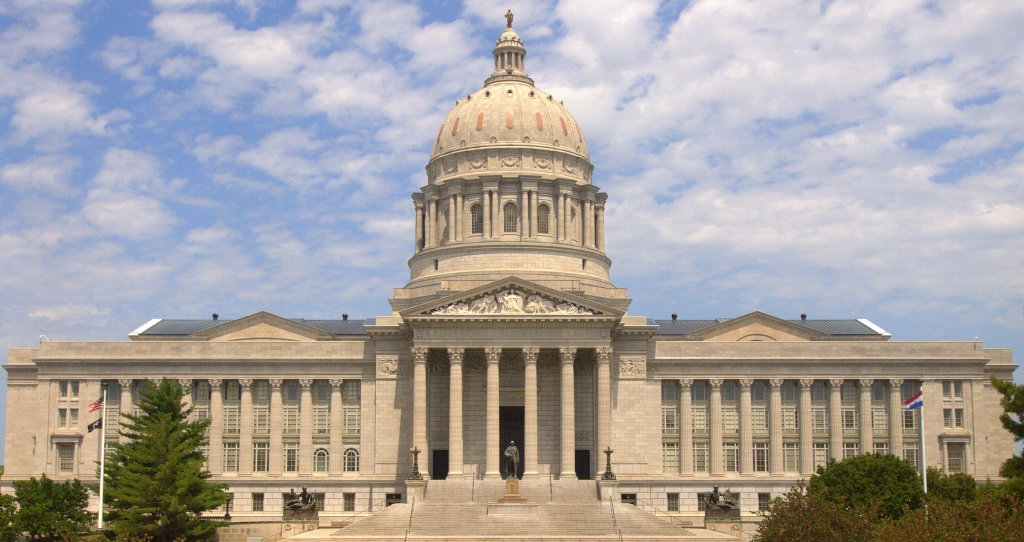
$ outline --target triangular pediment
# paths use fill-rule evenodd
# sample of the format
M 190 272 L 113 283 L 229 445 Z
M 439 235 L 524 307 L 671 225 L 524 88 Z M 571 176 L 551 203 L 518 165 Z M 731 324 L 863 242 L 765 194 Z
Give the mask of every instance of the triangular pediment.
M 330 340 L 334 337 L 326 332 L 317 328 L 263 311 L 197 332 L 191 335 L 193 339 L 223 342 L 228 341 L 306 341 Z
M 687 337 L 696 340 L 729 342 L 738 341 L 781 341 L 779 342 L 822 340 L 830 338 L 828 334 L 757 311 L 729 320 L 698 330 Z
M 510 277 L 495 282 L 406 309 L 399 314 L 406 318 L 435 317 L 467 317 L 486 316 L 509 317 L 609 317 L 618 318 L 624 315 L 622 311 L 585 298 L 557 290 L 515 277 Z

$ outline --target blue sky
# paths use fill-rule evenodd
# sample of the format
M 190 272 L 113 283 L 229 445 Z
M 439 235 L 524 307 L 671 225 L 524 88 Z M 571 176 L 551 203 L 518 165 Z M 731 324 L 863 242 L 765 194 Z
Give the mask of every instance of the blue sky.
M 490 51 L 510 7 L 527 46 L 529 74 L 573 112 L 588 140 L 597 185 L 609 193 L 607 228 L 614 283 L 632 293 L 631 313 L 654 317 L 717 318 L 760 310 L 785 318 L 868 318 L 901 340 L 980 340 L 991 347 L 1012 347 L 1019 363 L 1024 321 L 1024 122 L 1024 3 L 1017 1 L 946 2 L 796 1 L 473 1 L 411 2 L 158 0 L 151 3 L 7 0 L 0 10 L 0 350 L 31 346 L 44 334 L 51 340 L 118 339 L 151 318 L 234 318 L 260 310 L 307 319 L 386 315 L 391 288 L 405 285 L 413 242 L 412 193 L 424 184 L 430 141 L 453 102 L 481 86 L 491 67 Z

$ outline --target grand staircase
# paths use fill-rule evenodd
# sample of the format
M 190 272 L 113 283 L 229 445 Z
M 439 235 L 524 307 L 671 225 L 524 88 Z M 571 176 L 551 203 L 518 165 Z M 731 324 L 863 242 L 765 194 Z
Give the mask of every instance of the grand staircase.
M 520 494 L 528 500 L 528 506 L 515 509 L 529 511 L 524 515 L 500 515 L 505 509 L 494 504 L 504 495 L 505 482 L 501 480 L 460 480 L 428 481 L 423 501 L 393 505 L 345 528 L 320 529 L 292 537 L 297 542 L 446 542 L 467 542 L 507 540 L 547 542 L 622 541 L 663 542 L 721 542 L 738 540 L 732 537 L 702 529 L 683 529 L 629 505 L 600 501 L 596 482 L 533 479 L 520 481 Z

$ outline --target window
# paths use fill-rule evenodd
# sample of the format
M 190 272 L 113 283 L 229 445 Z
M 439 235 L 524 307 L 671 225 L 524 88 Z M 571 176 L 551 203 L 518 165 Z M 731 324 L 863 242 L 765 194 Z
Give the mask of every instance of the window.
M 825 383 L 821 381 L 815 381 L 811 387 L 811 396 L 813 402 L 824 402 L 828 400 L 828 396 L 826 388 Z
M 737 387 L 735 383 L 731 381 L 726 381 L 721 387 L 721 396 L 722 400 L 728 402 L 737 400 Z
M 270 412 L 268 407 L 255 407 L 253 410 L 253 428 L 254 434 L 269 434 L 270 418 Z
M 61 398 L 67 398 L 69 389 L 69 382 L 64 380 L 59 381 L 59 385 L 60 395 Z
M 948 409 L 943 409 L 943 425 L 948 428 L 953 426 L 953 420 L 952 409 L 946 408 Z
M 679 512 L 679 493 L 667 493 L 667 510 L 671 512 Z
M 734 407 L 722 407 L 722 426 L 724 431 L 728 433 L 734 433 L 738 431 L 739 427 L 739 417 L 737 409 Z
M 783 469 L 787 472 L 798 472 L 799 450 L 799 444 L 795 442 L 787 442 L 783 444 Z
M 873 450 L 875 454 L 880 454 L 884 455 L 889 454 L 889 442 L 873 442 Z
M 915 442 L 904 442 L 903 459 L 911 464 L 916 468 L 919 468 L 919 443 Z
M 679 473 L 679 444 L 674 442 L 663 442 L 663 472 L 668 473 Z
M 503 208 L 504 220 L 504 233 L 513 233 L 517 232 L 517 214 L 516 205 L 511 202 L 507 202 Z
M 919 390 L 919 383 L 915 381 L 911 381 L 907 380 L 909 381 L 905 381 L 901 387 L 901 400 L 904 402 L 914 396 Z
M 842 402 L 856 402 L 858 398 L 857 389 L 855 384 L 851 381 L 847 381 L 842 384 L 841 389 L 841 398 Z
M 323 512 L 325 508 L 325 493 L 314 493 L 313 495 L 316 506 L 317 512 Z
M 264 512 L 264 493 L 252 493 L 252 506 L 251 508 L 253 512 Z
M 888 428 L 888 418 L 886 409 L 883 407 L 877 407 L 872 409 L 872 427 L 877 432 L 885 432 Z
M 769 468 L 769 452 L 768 443 L 754 443 L 753 448 L 753 467 L 755 472 L 768 472 Z
M 708 401 L 708 387 L 706 382 L 702 381 L 694 382 L 691 388 L 691 396 L 693 401 Z
M 252 399 L 254 404 L 259 405 L 269 405 L 270 397 L 270 386 L 268 381 L 257 381 L 252 386 Z
M 818 407 L 820 408 L 812 408 L 812 423 L 813 433 L 818 434 L 827 434 L 829 429 L 828 424 L 828 418 L 826 409 Z
M 942 389 L 943 397 L 948 399 L 952 397 L 952 381 L 942 381 Z
M 238 381 L 227 381 L 225 384 L 225 393 L 224 402 L 235 403 L 240 402 L 241 390 L 240 385 Z
M 723 443 L 723 460 L 725 471 L 730 472 L 737 472 L 739 465 L 739 450 L 738 443 Z
M 769 510 L 771 503 L 771 493 L 758 493 L 758 512 L 764 512 Z
M 344 472 L 357 472 L 359 469 L 359 453 L 357 449 L 350 448 L 344 452 Z
M 223 443 L 223 459 L 222 464 L 224 472 L 238 472 L 239 456 L 239 443 L 235 442 Z
M 768 411 L 764 408 L 752 408 L 752 428 L 754 432 L 765 432 L 769 430 L 768 421 Z
M 196 405 L 209 405 L 210 401 L 211 391 L 210 386 L 208 381 L 198 381 L 193 388 L 193 400 Z
M 390 506 L 394 504 L 402 503 L 402 493 L 390 493 L 386 494 L 385 501 L 385 507 Z
M 357 441 L 360 433 L 360 424 L 361 412 L 359 407 L 344 407 L 343 434 L 346 441 Z
M 693 408 L 691 412 L 693 430 L 697 431 L 704 432 L 708 429 L 707 418 L 707 412 L 706 408 Z
M 327 450 L 323 448 L 319 448 L 314 452 L 313 461 L 313 468 L 314 472 L 327 472 L 329 468 L 329 454 Z
M 662 405 L 673 405 L 678 403 L 679 394 L 677 381 L 673 380 L 663 380 L 661 384 L 661 393 Z
M 348 512 L 355 512 L 355 493 L 343 493 L 343 511 Z
M 698 511 L 706 511 L 707 505 L 705 493 L 701 492 L 697 493 Z
M 287 472 L 298 472 L 298 446 L 293 443 L 285 444 L 284 470 Z
M 300 430 L 300 414 L 298 406 L 285 406 L 282 408 L 283 414 L 283 430 L 284 434 L 298 434 Z
M 238 407 L 229 407 L 225 406 L 223 410 L 224 416 L 224 433 L 229 434 L 238 434 L 240 429 L 240 411 Z
M 269 443 L 263 442 L 253 443 L 253 472 L 267 472 L 269 465 Z
M 963 398 L 963 381 L 954 381 L 953 386 L 954 398 Z M 77 385 L 77 382 L 73 383 Z M 76 394 L 77 396 L 77 391 Z
M 916 416 L 914 410 L 907 410 L 903 412 L 903 425 L 904 429 L 916 429 Z
M 881 402 L 885 401 L 885 386 L 884 382 L 880 381 L 875 381 L 873 384 L 871 389 L 872 399 L 873 402 Z
M 964 409 L 956 408 L 958 409 L 954 409 L 954 423 L 955 427 L 960 428 L 964 428 Z M 71 425 L 73 426 L 77 425 L 77 410 L 72 408 L 71 413 Z
M 546 234 L 550 234 L 549 222 L 550 208 L 545 204 L 538 205 L 537 214 L 537 223 L 538 233 Z
M 359 406 L 361 402 L 361 384 L 359 380 L 344 380 L 341 389 L 342 397 L 342 404 L 348 406 Z
M 796 408 L 788 407 L 790 408 L 784 408 L 782 412 L 783 429 L 789 431 L 794 431 L 798 429 L 798 417 Z
M 58 409 L 58 427 L 67 427 L 67 409 L 60 408 L 62 409 Z
M 330 433 L 330 411 L 329 407 L 322 406 L 318 406 L 313 408 L 314 430 L 314 434 L 325 435 Z
M 961 473 L 965 472 L 964 467 L 965 447 L 965 443 L 947 443 L 947 470 L 951 473 Z
M 629 504 L 635 506 L 637 505 L 637 494 L 630 494 L 624 493 L 620 495 L 622 504 Z
M 781 388 L 782 400 L 786 402 L 795 402 L 797 399 L 797 387 L 795 383 L 791 381 L 785 381 Z
M 78 427 L 78 415 L 79 411 L 77 408 L 69 409 L 69 427 Z M 959 418 L 961 421 L 960 425 L 957 426 L 962 428 L 962 409 L 957 409 L 960 414 Z
M 474 204 L 471 208 L 471 234 L 483 234 L 483 217 L 482 206 L 478 204 Z
M 852 430 L 857 428 L 857 411 L 854 409 L 843 409 L 841 413 L 842 415 L 842 422 L 844 430 Z
M 814 468 L 824 467 L 827 465 L 829 457 L 828 443 L 824 442 L 817 442 L 813 444 L 813 454 Z
M 848 459 L 856 456 L 859 452 L 859 444 L 856 442 L 843 442 L 843 460 Z
M 58 463 L 58 470 L 62 473 L 73 473 L 74 469 L 75 443 L 57 443 Z
M 282 386 L 282 399 L 284 403 L 297 404 L 300 400 L 301 390 L 298 382 L 293 380 L 284 382 Z
M 758 381 L 753 383 L 751 389 L 752 401 L 766 401 L 766 392 L 765 387 L 763 382 Z
M 695 472 L 708 472 L 708 463 L 709 447 L 708 443 L 693 443 L 693 463 Z
M 663 434 L 669 434 L 673 435 L 678 434 L 679 427 L 678 426 L 678 411 L 676 407 L 672 406 L 673 407 L 662 407 L 662 430 Z

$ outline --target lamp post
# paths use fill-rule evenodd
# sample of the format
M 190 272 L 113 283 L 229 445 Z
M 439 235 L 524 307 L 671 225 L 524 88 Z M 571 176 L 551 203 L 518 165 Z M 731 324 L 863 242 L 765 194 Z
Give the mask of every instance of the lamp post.
M 613 451 L 609 444 L 604 451 L 606 455 L 606 469 L 602 476 L 602 480 L 616 480 L 616 477 L 612 470 L 610 458 Z
M 420 452 L 417 446 L 412 447 L 409 452 L 413 455 L 413 461 L 412 470 L 408 478 L 410 480 L 422 480 L 423 477 L 419 470 L 418 463 L 418 456 Z

